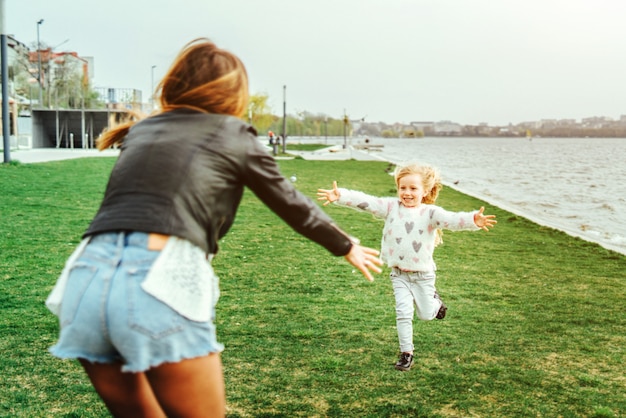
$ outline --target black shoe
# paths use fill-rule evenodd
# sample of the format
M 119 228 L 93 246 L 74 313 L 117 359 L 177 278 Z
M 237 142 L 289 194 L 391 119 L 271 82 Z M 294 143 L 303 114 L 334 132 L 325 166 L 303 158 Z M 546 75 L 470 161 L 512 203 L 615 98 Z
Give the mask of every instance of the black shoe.
M 434 297 L 439 300 L 441 301 L 441 306 L 435 318 L 440 320 L 445 318 L 447 310 L 447 306 L 444 304 L 439 295 L 437 292 L 435 292 Z
M 395 365 L 395 369 L 402 371 L 409 371 L 411 368 L 414 362 L 414 357 L 413 355 L 409 353 L 404 352 L 400 355 L 399 359 Z

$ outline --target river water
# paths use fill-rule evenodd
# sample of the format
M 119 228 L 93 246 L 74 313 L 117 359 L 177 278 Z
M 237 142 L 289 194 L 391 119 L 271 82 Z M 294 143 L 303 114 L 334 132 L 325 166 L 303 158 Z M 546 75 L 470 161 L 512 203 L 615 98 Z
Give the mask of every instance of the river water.
M 603 139 L 593 138 L 438 138 L 397 139 L 370 138 L 367 144 L 379 146 L 366 151 L 372 156 L 395 163 L 411 159 L 427 162 L 438 167 L 446 185 L 529 219 L 537 223 L 555 228 L 626 255 L 626 139 L 616 138 Z M 365 145 L 364 138 L 348 139 L 351 146 Z M 335 139 L 336 143 L 344 143 L 342 139 Z

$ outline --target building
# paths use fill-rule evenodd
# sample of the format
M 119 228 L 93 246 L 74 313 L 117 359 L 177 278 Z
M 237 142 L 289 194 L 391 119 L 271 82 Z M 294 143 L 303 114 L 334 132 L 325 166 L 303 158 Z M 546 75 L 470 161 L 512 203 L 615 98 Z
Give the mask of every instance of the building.
M 114 91 L 113 97 L 117 105 L 104 109 L 106 101 L 94 99 L 92 85 L 94 70 L 94 59 L 90 57 L 82 57 L 76 52 L 57 52 L 50 48 L 33 51 L 13 37 L 8 35 L 8 53 L 11 133 L 10 146 L 18 148 L 91 148 L 95 146 L 95 140 L 104 129 L 126 118 L 124 109 L 141 107 L 141 93 L 132 89 L 107 89 Z

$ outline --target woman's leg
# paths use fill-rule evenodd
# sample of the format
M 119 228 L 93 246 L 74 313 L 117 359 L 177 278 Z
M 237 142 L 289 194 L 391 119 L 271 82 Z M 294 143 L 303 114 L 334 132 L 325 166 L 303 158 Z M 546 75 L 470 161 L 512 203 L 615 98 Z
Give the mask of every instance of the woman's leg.
M 159 404 L 144 373 L 121 373 L 121 363 L 106 364 L 102 363 L 93 363 L 80 359 L 81 363 L 97 392 L 113 416 L 118 417 L 166 417 Z
M 207 356 L 185 360 L 175 363 L 166 363 L 142 373 L 122 373 L 120 363 L 108 364 L 96 363 L 80 360 L 94 387 L 114 417 L 120 417 L 208 417 L 216 417 L 225 416 L 225 392 L 220 354 L 215 353 Z
M 218 417 L 225 416 L 225 394 L 221 358 L 218 353 L 213 353 L 207 356 L 185 360 L 175 363 L 166 363 L 146 371 L 145 374 L 160 405 L 168 417 Z

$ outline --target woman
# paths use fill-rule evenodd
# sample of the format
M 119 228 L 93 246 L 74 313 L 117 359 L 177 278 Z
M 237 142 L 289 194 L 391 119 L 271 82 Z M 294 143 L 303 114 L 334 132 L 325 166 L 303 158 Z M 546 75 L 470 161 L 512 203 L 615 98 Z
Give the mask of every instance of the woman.
M 198 39 L 185 46 L 160 84 L 160 112 L 136 123 L 132 121 L 104 133 L 97 143 L 100 150 L 116 145 L 121 146 L 121 153 L 111 174 L 102 203 L 46 303 L 59 316 L 61 328 L 59 341 L 50 351 L 59 358 L 78 358 L 96 390 L 114 416 L 216 416 L 225 414 L 225 397 L 220 353 L 223 347 L 217 340 L 214 326 L 215 305 L 219 296 L 218 280 L 209 263 L 218 250 L 218 241 L 231 227 L 246 185 L 271 209 L 299 233 L 323 246 L 336 256 L 343 256 L 372 281 L 371 271 L 380 272 L 377 251 L 356 244 L 313 202 L 298 192 L 280 173 L 273 159 L 257 139 L 255 130 L 241 120 L 248 106 L 248 85 L 246 69 L 238 58 L 205 39 Z

